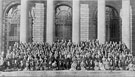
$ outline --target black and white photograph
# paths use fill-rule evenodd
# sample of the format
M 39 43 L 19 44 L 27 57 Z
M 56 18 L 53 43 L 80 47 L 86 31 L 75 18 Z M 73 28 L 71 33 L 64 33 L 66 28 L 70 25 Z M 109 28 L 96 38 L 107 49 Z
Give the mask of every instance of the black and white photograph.
M 135 0 L 0 0 L 0 77 L 135 77 Z

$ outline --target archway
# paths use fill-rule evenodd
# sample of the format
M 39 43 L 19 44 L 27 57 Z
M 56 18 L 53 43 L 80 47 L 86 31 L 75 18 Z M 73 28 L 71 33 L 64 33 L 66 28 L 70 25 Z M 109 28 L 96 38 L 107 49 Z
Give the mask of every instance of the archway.
M 20 4 L 15 4 L 13 5 L 6 10 L 5 15 L 5 32 L 4 30 L 5 34 L 4 37 L 5 35 L 5 47 L 6 45 L 5 49 L 9 47 L 9 46 L 13 46 L 15 42 L 19 42 L 20 36 Z
M 120 21 L 119 15 L 116 9 L 110 6 L 106 6 L 106 41 L 112 41 L 116 42 L 120 41 L 120 28 L 119 19 Z
M 56 7 L 55 12 L 55 41 L 58 40 L 71 40 L 72 38 L 72 10 L 70 6 L 66 5 L 60 5 Z
M 111 6 L 108 6 L 107 4 L 106 9 L 106 41 L 108 42 L 112 41 L 115 42 L 119 42 L 121 39 L 121 31 L 120 22 L 120 18 L 119 14 L 116 9 Z M 97 22 L 98 24 L 97 19 L 97 9 L 95 13 L 94 11 L 94 15 L 93 20 L 95 26 L 97 27 Z M 97 33 L 97 29 L 96 27 L 96 31 Z

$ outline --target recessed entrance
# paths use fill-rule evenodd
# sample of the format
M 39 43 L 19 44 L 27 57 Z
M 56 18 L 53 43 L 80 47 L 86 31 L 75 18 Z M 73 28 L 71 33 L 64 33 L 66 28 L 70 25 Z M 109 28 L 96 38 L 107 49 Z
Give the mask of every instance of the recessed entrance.
M 71 40 L 72 38 L 72 10 L 70 6 L 66 5 L 59 5 L 61 6 L 57 6 L 55 10 L 55 41 L 58 40 Z
M 120 41 L 120 28 L 119 19 L 120 21 L 119 15 L 116 9 L 110 6 L 106 6 L 106 41 L 109 41 L 107 42 L 112 41 L 116 42 Z
M 19 42 L 20 36 L 20 5 L 18 4 L 15 5 L 11 6 L 7 12 L 6 13 L 6 17 L 5 15 L 6 20 L 5 29 L 6 27 L 5 31 L 6 33 L 5 34 L 6 40 L 5 40 L 7 48 L 9 46 L 13 46 L 15 42 Z

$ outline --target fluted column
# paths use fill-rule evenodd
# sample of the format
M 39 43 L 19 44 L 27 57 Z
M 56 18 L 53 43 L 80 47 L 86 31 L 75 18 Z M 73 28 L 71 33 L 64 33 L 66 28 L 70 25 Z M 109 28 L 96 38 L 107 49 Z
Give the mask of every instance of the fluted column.
M 24 43 L 28 42 L 28 16 L 29 18 L 28 13 L 28 0 L 21 0 L 21 11 L 20 15 L 21 13 L 20 22 L 20 42 Z
M 46 41 L 51 44 L 52 44 L 53 40 L 54 36 L 53 38 L 54 34 L 54 1 L 52 0 L 47 0 L 47 27 L 46 31 L 47 29 L 46 36 Z
M 72 17 L 73 15 L 72 24 L 72 42 L 77 43 L 79 43 L 80 39 L 80 23 L 79 25 L 80 21 L 79 20 L 80 16 L 79 18 L 80 14 L 79 10 L 80 8 L 80 0 L 73 0 L 73 6 Z
M 2 1 L 4 0 L 0 0 L 0 51 L 2 51 L 2 29 L 3 21 L 2 23 L 3 19 L 3 13 L 2 6 L 3 2 Z
M 130 27 L 131 29 L 130 24 L 130 0 L 122 0 L 122 40 L 127 46 L 129 49 L 131 46 L 131 36 L 130 29 L 131 31 Z
M 98 35 L 97 33 L 98 37 L 97 39 L 98 39 L 100 43 L 105 43 L 106 38 L 105 40 L 106 36 L 106 30 L 105 17 L 105 11 L 106 13 L 105 7 L 106 3 L 105 5 L 105 0 L 98 0 L 98 15 L 97 13 L 98 17 L 98 23 L 97 21 L 98 25 L 98 28 L 97 26 L 98 30 Z

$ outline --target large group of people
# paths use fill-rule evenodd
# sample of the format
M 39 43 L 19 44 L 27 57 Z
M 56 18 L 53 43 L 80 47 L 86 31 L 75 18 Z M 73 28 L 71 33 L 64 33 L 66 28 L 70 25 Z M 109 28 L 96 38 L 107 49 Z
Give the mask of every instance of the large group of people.
M 103 44 L 100 44 L 98 40 L 81 41 L 80 43 L 76 44 L 70 41 L 65 41 L 61 40 L 60 42 L 58 39 L 58 41 L 51 44 L 45 43 L 15 43 L 14 46 L 10 46 L 6 53 L 5 57 L 1 57 L 0 67 L 2 70 L 3 71 L 25 71 L 23 70 L 32 71 L 53 70 L 73 70 L 71 71 L 80 70 L 133 70 L 131 71 L 135 70 L 135 59 L 131 52 L 124 43 L 120 42 L 107 42 Z

